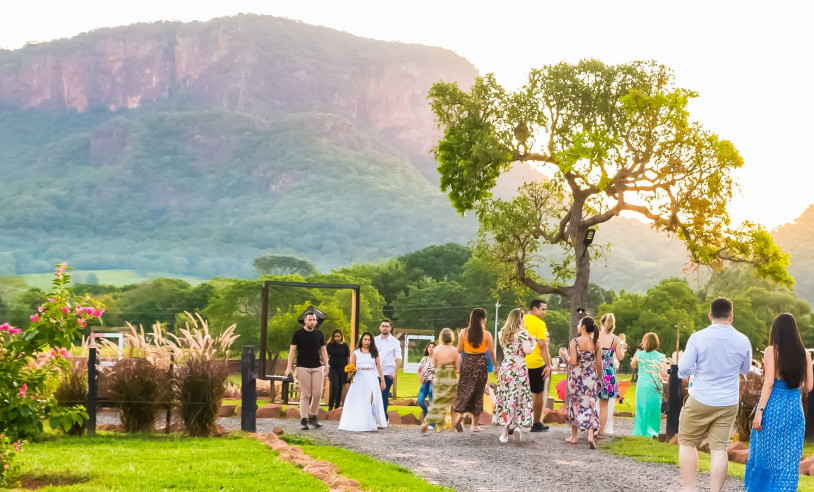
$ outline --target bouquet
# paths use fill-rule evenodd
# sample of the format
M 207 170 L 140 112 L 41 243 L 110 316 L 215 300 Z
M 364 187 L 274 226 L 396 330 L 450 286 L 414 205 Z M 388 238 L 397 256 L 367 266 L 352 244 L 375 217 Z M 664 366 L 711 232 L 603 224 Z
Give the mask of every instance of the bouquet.
M 356 372 L 356 366 L 353 364 L 349 364 L 345 366 L 344 371 L 344 372 L 348 373 L 352 372 Z

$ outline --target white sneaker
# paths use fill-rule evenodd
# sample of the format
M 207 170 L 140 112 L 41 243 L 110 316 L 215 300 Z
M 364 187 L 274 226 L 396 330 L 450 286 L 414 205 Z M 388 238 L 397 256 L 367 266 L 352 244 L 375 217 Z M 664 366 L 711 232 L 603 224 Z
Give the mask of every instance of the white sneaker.
M 508 435 L 501 433 L 499 437 L 499 441 L 503 443 L 507 443 L 508 441 Z

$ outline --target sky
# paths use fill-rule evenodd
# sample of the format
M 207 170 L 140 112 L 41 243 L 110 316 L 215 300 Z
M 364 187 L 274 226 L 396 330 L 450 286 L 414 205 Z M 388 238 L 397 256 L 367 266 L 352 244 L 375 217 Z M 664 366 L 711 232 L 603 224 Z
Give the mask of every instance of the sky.
M 32 1 L 3 5 L 0 20 L 0 48 L 15 49 L 30 41 L 41 42 L 71 36 L 96 28 L 162 20 L 199 21 L 245 12 L 286 17 L 375 39 L 439 46 L 454 51 L 474 64 L 481 74 L 494 73 L 500 83 L 511 90 L 521 86 L 530 69 L 562 61 L 573 62 L 586 58 L 597 58 L 608 64 L 651 58 L 674 69 L 678 85 L 699 92 L 700 96 L 690 104 L 690 112 L 705 128 L 734 143 L 746 162 L 736 175 L 741 191 L 729 208 L 734 221 L 751 220 L 771 229 L 794 220 L 814 201 L 811 185 L 814 177 L 814 156 L 802 152 L 814 134 L 814 97 L 810 94 L 814 75 L 814 1 L 686 0 L 682 2 L 645 1 L 509 0 L 500 1 L 414 0 L 400 2 L 377 0 L 237 0 L 223 1 L 112 0 Z

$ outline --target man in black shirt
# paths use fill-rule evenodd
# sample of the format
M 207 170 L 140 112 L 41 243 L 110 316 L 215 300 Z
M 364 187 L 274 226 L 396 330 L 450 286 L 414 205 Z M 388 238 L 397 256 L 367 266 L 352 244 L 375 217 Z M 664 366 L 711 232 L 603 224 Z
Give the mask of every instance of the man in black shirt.
M 328 370 L 328 357 L 322 332 L 316 329 L 317 319 L 315 312 L 305 314 L 303 327 L 294 333 L 289 351 L 288 364 L 284 375 L 288 376 L 293 373 L 293 363 L 296 356 L 296 376 L 299 383 L 300 395 L 300 411 L 302 430 L 309 430 L 309 422 L 315 429 L 323 426 L 318 423 L 317 416 L 325 378 Z

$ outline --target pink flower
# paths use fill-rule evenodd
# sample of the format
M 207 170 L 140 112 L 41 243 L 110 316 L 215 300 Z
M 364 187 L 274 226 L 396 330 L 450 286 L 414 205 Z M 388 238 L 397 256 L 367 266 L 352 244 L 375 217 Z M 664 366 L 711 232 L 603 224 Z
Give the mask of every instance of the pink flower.
M 11 327 L 9 323 L 5 323 L 1 325 L 0 326 L 0 331 L 9 330 L 11 329 Z
M 37 322 L 39 321 L 39 317 L 38 314 L 37 314 L 30 316 L 31 321 L 33 322 Z
M 11 328 L 8 330 L 9 334 L 17 334 L 22 333 L 22 330 L 17 328 Z
M 106 310 L 103 308 L 98 308 L 93 312 L 93 316 L 97 317 L 95 318 L 100 318 L 104 312 Z
M 19 391 L 20 396 L 24 398 L 25 398 L 27 389 L 27 386 L 24 382 Z
M 55 303 L 56 301 L 56 299 L 52 298 L 48 298 L 48 300 L 47 298 L 48 302 Z
M 69 354 L 68 350 L 66 348 L 62 348 L 59 350 L 59 354 L 63 357 L 67 357 Z
M 83 328 L 87 326 L 87 322 L 83 319 L 82 320 L 81 318 L 77 320 L 78 325 Z
M 62 310 L 64 314 L 69 314 L 70 312 L 70 308 L 68 306 L 64 306 L 63 305 Z
M 39 313 L 43 313 L 44 309 L 44 305 L 42 305 L 38 307 L 38 311 Z
M 53 347 L 49 352 L 49 356 L 54 357 L 58 354 L 57 353 L 55 349 Z

